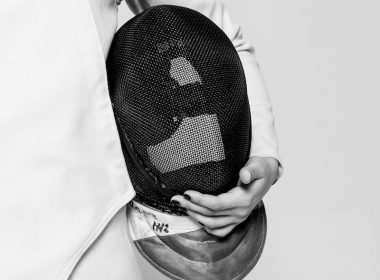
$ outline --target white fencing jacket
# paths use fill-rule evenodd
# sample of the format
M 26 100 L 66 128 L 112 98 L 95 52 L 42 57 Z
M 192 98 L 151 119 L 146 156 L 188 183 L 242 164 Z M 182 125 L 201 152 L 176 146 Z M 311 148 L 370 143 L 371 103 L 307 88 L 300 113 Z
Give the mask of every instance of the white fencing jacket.
M 91 6 L 88 0 L 66 0 L 62 1 L 40 0 L 27 1 L 1 0 L 0 7 L 0 254 L 0 279 L 11 280 L 15 279 L 44 280 L 67 279 L 78 261 L 120 208 L 133 198 L 135 194 L 126 170 L 108 92 L 104 53 Z M 174 4 L 187 6 L 203 13 L 219 25 L 229 36 L 239 53 L 246 73 L 253 122 L 251 155 L 268 156 L 279 159 L 277 139 L 274 131 L 272 110 L 252 49 L 243 38 L 239 27 L 232 24 L 222 4 L 214 0 L 139 1 L 133 0 L 127 2 L 135 14 L 155 4 Z

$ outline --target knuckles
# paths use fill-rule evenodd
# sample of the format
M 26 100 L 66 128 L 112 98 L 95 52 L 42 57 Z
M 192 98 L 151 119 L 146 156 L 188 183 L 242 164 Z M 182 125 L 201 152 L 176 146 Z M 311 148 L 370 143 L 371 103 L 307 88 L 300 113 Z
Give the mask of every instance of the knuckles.
M 245 219 L 249 214 L 248 208 L 247 210 L 241 210 L 237 211 L 237 214 L 236 212 L 235 216 L 238 221 L 236 222 L 239 222 Z
M 221 203 L 217 202 L 213 202 L 215 203 L 209 203 L 209 205 L 207 207 L 212 210 L 214 211 L 218 211 L 222 209 L 222 207 Z

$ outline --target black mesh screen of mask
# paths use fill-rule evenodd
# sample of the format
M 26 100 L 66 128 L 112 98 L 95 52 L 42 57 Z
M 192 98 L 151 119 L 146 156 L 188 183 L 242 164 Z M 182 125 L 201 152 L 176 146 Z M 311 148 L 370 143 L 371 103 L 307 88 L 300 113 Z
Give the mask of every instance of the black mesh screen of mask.
M 248 157 L 250 144 L 250 113 L 245 78 L 241 62 L 235 48 L 224 32 L 205 16 L 188 8 L 168 5 L 162 5 L 150 9 L 134 17 L 119 29 L 113 40 L 107 61 L 107 67 L 110 95 L 123 144 L 123 152 L 132 183 L 137 193 L 136 200 L 164 211 L 180 214 L 182 210 L 170 205 L 170 198 L 187 190 L 194 190 L 215 195 L 227 191 L 237 185 L 239 169 L 243 167 Z

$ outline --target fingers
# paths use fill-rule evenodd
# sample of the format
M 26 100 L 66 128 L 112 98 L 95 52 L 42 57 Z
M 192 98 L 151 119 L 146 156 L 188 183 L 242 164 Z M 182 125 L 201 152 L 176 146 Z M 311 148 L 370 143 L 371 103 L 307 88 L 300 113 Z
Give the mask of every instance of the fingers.
M 239 174 L 240 179 L 244 184 L 248 184 L 254 180 L 256 179 L 263 178 L 266 176 L 266 172 L 265 168 L 266 164 L 263 158 L 257 157 L 252 157 L 240 171 Z
M 172 197 L 172 201 L 177 201 L 180 206 L 198 213 L 209 216 L 215 216 L 230 215 L 234 214 L 236 209 L 252 209 L 253 203 L 256 201 L 260 201 L 262 197 L 267 191 L 266 187 L 267 185 L 264 179 L 260 179 L 252 183 L 249 188 L 238 186 L 225 193 L 216 196 L 212 195 L 204 194 L 191 190 L 185 192 L 183 196 L 179 195 Z
M 253 183 L 250 184 L 249 188 L 249 192 L 252 198 L 252 204 L 255 205 L 260 201 L 262 200 L 265 195 L 269 190 L 271 186 L 271 184 L 268 178 L 264 178 L 260 179 L 256 179 Z
M 223 227 L 213 229 L 205 227 L 204 229 L 209 233 L 219 237 L 224 237 L 230 233 L 238 224 L 233 224 Z
M 178 201 L 180 206 L 189 210 L 200 213 L 200 214 L 208 216 L 212 216 L 229 215 L 229 211 L 228 210 L 222 211 L 217 212 L 206 207 L 196 204 L 189 200 L 184 197 L 186 196 L 177 195 L 172 198 L 172 201 Z
M 250 213 L 254 206 L 248 195 L 244 193 L 240 195 L 241 198 L 238 205 L 235 205 L 235 207 L 226 209 L 218 210 L 213 210 L 195 203 L 198 200 L 194 199 L 188 199 L 191 197 L 187 195 L 188 191 L 184 196 L 178 195 L 173 197 L 171 201 L 177 201 L 181 207 L 185 208 L 189 214 L 189 211 L 195 212 L 204 216 L 214 217 L 223 216 L 232 216 L 236 217 L 236 221 L 240 221 L 245 219 Z M 230 191 L 233 193 L 239 192 L 239 190 L 238 189 Z M 192 195 L 193 197 L 197 196 Z M 184 197 L 188 197 L 187 199 Z
M 188 215 L 201 224 L 206 228 L 210 229 L 214 229 L 227 226 L 233 224 L 237 224 L 241 222 L 242 221 L 238 218 L 234 216 L 206 216 L 196 212 L 189 210 L 187 211 Z
M 185 192 L 191 202 L 198 205 L 208 209 L 214 212 L 218 212 L 235 208 L 242 205 L 246 205 L 250 204 L 250 196 L 247 196 L 247 190 L 240 187 L 236 187 L 229 191 L 229 192 L 214 196 L 214 195 L 203 194 L 199 192 L 190 190 Z
M 177 204 L 184 208 L 205 216 L 226 216 L 230 215 L 235 216 L 243 216 L 250 212 L 269 190 L 271 185 L 269 184 L 267 179 L 263 178 L 264 179 L 257 179 L 247 187 L 245 186 L 238 186 L 226 193 L 221 194 L 217 196 L 203 194 L 196 191 L 187 191 L 182 195 L 177 195 L 172 198 L 172 202 L 176 201 Z

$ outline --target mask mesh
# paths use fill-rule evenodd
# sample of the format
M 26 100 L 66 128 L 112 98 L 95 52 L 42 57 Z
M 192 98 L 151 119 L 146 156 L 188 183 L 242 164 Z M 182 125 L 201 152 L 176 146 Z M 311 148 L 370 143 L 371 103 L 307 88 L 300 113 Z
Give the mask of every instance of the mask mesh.
M 240 169 L 245 163 L 249 154 L 250 136 L 250 114 L 244 73 L 238 54 L 228 37 L 209 19 L 197 12 L 183 7 L 164 5 L 152 8 L 140 14 L 129 21 L 119 29 L 114 38 L 107 61 L 107 68 L 111 101 L 122 131 L 128 138 L 137 156 L 149 174 L 159 182 L 154 185 L 143 173 L 132 159 L 123 146 L 123 152 L 132 183 L 137 193 L 136 200 L 149 206 L 168 212 L 180 214 L 182 210 L 170 205 L 170 198 L 187 190 L 194 190 L 215 195 L 227 191 L 236 186 Z

